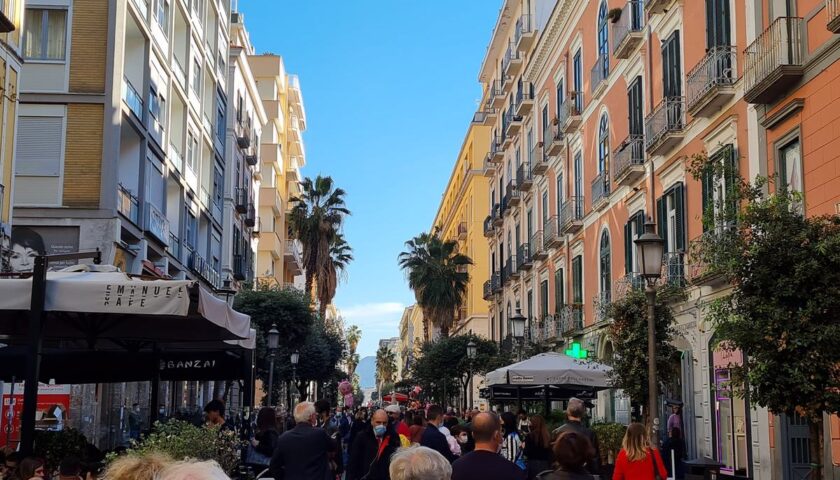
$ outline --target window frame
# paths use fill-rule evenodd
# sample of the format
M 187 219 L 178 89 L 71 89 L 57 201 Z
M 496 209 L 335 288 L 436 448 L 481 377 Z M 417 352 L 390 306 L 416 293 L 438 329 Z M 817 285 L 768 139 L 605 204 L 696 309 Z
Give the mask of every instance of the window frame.
M 62 64 L 67 62 L 68 38 L 69 17 L 70 15 L 69 8 L 61 6 L 25 7 L 24 18 L 26 15 L 26 11 L 41 11 L 41 23 L 39 36 L 41 40 L 40 56 L 29 56 L 27 53 L 28 46 L 26 40 L 27 37 L 26 32 L 29 28 L 28 22 L 24 27 L 24 32 L 21 39 L 22 46 L 21 53 L 24 59 L 29 62 Z M 64 13 L 64 33 L 63 50 L 61 58 L 49 58 L 47 55 L 49 39 L 49 13 L 53 11 L 60 11 Z

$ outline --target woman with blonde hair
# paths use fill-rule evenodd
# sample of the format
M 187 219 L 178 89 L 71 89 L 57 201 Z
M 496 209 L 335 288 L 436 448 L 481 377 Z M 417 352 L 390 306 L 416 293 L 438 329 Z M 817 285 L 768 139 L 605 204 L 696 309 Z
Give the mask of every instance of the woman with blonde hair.
M 622 442 L 622 448 L 617 457 L 613 476 L 613 480 L 656 480 L 657 476 L 663 480 L 667 478 L 667 472 L 659 451 L 650 445 L 645 426 L 639 423 L 631 423 L 627 430 Z
M 171 458 L 163 454 L 154 453 L 142 455 L 130 454 L 122 456 L 114 460 L 107 468 L 104 473 L 102 478 L 106 480 L 157 480 L 162 472 L 173 462 Z

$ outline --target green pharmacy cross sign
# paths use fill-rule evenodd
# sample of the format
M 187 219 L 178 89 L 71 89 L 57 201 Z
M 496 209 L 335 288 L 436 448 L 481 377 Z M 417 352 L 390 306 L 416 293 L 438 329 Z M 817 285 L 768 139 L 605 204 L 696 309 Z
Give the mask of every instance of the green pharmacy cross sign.
M 580 343 L 576 342 L 571 343 L 571 348 L 565 350 L 565 354 L 568 356 L 579 359 L 585 359 L 588 357 L 589 351 L 581 348 Z

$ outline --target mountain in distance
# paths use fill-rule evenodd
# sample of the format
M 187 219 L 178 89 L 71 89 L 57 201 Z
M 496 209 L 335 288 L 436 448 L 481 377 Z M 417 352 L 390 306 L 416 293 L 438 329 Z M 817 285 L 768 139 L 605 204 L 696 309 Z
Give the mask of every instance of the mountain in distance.
M 372 388 L 376 386 L 375 373 L 375 366 L 376 360 L 374 356 L 368 356 L 361 358 L 355 372 L 359 377 L 359 383 L 361 388 Z

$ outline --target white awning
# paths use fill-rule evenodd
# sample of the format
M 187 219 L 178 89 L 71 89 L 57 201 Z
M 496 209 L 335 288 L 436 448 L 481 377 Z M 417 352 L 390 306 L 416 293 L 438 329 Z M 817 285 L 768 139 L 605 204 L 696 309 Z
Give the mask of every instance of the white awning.
M 539 385 L 564 385 L 602 389 L 610 387 L 609 374 L 611 367 L 592 361 L 576 359 L 561 353 L 547 352 L 490 372 L 485 377 L 486 386 L 503 385 L 534 386 Z

